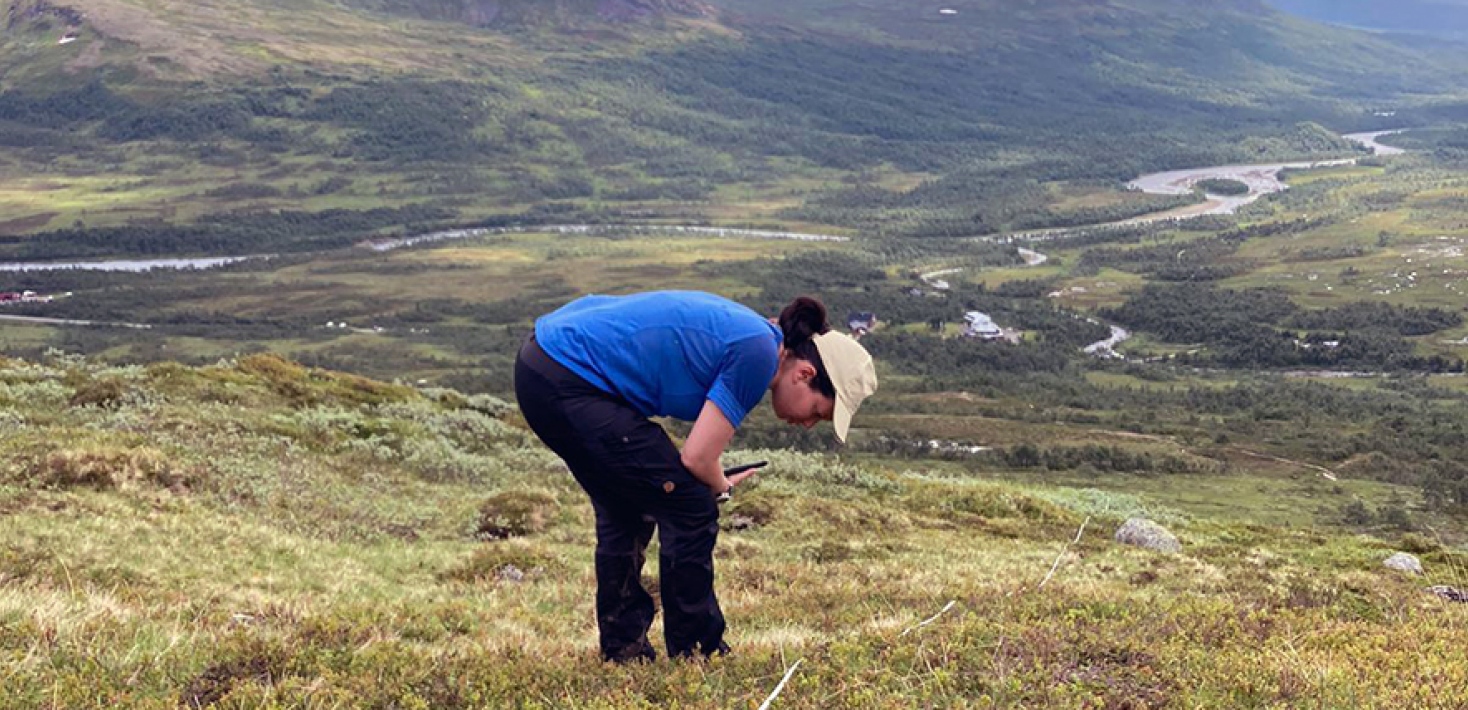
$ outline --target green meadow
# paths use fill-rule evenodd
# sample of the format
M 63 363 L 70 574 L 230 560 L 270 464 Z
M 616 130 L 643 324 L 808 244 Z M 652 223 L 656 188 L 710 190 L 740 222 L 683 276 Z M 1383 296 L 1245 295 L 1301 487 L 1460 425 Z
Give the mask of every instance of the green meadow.
M 1312 477 L 1233 476 L 1098 483 L 1032 480 L 1010 471 L 860 456 L 741 450 L 730 458 L 771 458 L 774 466 L 727 507 L 716 563 L 735 654 L 708 662 L 615 667 L 597 661 L 591 605 L 591 511 L 569 476 L 496 398 L 373 382 L 257 355 L 203 367 L 111 367 L 69 357 L 0 365 L 0 412 L 6 418 L 0 536 L 0 626 L 7 657 L 0 688 L 14 707 L 733 707 L 757 705 L 798 660 L 779 707 L 1196 707 L 1200 706 L 1451 707 L 1467 702 L 1461 650 L 1468 631 L 1462 611 L 1422 592 L 1424 584 L 1464 584 L 1465 557 L 1427 532 L 1357 535 L 1298 516 L 1315 502 L 1357 494 L 1370 501 L 1387 492 L 1352 481 L 1339 491 Z M 1111 542 L 1111 531 L 1132 514 L 1165 521 L 1185 544 L 1182 555 L 1155 553 Z M 1394 548 L 1421 554 L 1429 575 L 1414 580 L 1380 567 Z

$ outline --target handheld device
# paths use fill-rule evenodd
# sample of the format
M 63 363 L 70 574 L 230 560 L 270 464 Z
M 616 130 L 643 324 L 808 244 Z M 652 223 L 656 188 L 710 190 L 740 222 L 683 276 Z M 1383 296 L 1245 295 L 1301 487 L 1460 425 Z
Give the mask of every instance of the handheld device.
M 765 467 L 770 463 L 767 461 L 760 461 L 741 465 L 724 469 L 724 474 L 726 477 Z M 720 503 L 724 503 L 732 498 L 732 488 L 716 496 L 716 502 Z

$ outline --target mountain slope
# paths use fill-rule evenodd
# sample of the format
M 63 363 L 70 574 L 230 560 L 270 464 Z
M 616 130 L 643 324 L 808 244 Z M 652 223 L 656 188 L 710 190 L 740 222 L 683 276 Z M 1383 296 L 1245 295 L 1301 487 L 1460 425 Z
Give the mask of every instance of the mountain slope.
M 1283 10 L 1319 21 L 1370 29 L 1443 35 L 1459 38 L 1468 37 L 1468 4 L 1459 0 L 1398 0 L 1388 3 L 1371 0 L 1271 0 L 1271 4 Z
M 581 216 L 585 218 L 708 218 L 713 215 L 863 228 L 895 234 L 980 233 L 1017 225 L 1016 215 L 1047 213 L 1046 183 L 1105 179 L 1118 217 L 1151 208 L 1120 193 L 1120 182 L 1147 170 L 1223 162 L 1352 154 L 1354 149 L 1316 124 L 1362 126 L 1369 106 L 1449 92 L 1458 59 L 1272 13 L 1247 0 L 1203 7 L 1175 0 L 1005 3 L 981 0 L 918 7 L 882 2 L 641 0 L 621 5 L 575 0 L 550 3 L 480 2 L 276 0 L 7 0 L 9 23 L 0 39 L 0 147 L 17 179 L 47 174 L 58 155 L 79 163 L 69 172 L 109 177 L 120 184 L 63 182 L 77 191 L 51 210 L 37 204 L 29 188 L 0 204 L 15 232 L 124 223 L 145 216 L 180 224 L 231 210 L 429 207 L 436 222 Z M 872 201 L 827 185 L 854 181 Z M 879 214 L 850 212 L 843 203 L 876 204 Z M 411 226 L 395 217 L 376 223 L 387 230 Z M 129 240 L 94 234 L 90 242 L 124 244 Z
M 599 23 L 654 20 L 669 16 L 706 17 L 713 15 L 713 8 L 697 0 L 348 0 L 347 4 L 368 10 L 433 20 L 464 23 L 477 27 L 501 28 L 550 25 L 562 27 L 589 26 Z

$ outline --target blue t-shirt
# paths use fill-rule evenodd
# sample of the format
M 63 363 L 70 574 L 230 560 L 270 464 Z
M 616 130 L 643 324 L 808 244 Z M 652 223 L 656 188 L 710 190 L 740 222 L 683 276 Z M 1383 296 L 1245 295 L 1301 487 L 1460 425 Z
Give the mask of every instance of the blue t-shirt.
M 666 291 L 622 296 L 585 296 L 536 321 L 535 333 L 538 343 L 550 357 L 602 390 L 621 396 L 644 416 L 668 416 L 687 421 L 695 421 L 705 401 L 712 401 L 736 428 L 762 398 L 778 368 L 778 350 L 783 338 L 780 330 L 749 308 L 719 296 L 700 292 Z

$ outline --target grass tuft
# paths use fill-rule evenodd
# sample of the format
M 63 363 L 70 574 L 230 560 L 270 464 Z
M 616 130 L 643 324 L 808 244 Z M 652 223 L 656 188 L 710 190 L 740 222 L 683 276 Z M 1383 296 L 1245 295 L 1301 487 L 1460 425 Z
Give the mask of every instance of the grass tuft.
M 529 535 L 544 532 L 556 513 L 557 501 L 554 495 L 544 491 L 532 490 L 516 490 L 498 493 L 492 496 L 481 505 L 475 535 L 479 539 L 496 540 Z

